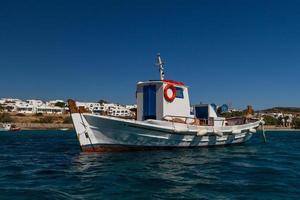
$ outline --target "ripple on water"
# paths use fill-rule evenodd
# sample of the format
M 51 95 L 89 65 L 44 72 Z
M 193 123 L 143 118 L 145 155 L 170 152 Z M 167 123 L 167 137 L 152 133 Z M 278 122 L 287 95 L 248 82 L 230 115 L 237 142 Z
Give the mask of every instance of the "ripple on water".
M 0 138 L 1 145 L 0 164 L 0 199 L 118 199 L 147 199 L 151 198 L 160 199 L 170 198 L 197 199 L 297 199 L 300 195 L 300 173 L 300 134 L 280 133 L 268 133 L 268 144 L 261 143 L 261 138 L 257 134 L 249 143 L 227 147 L 191 149 L 184 149 L 168 151 L 158 151 L 98 154 L 94 153 L 80 153 L 74 132 L 46 131 L 27 131 L 16 134 L 1 133 Z

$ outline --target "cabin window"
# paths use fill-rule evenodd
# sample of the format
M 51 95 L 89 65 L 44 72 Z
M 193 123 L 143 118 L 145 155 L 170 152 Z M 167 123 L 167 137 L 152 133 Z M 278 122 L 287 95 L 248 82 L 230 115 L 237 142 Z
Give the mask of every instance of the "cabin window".
M 183 89 L 183 88 L 176 87 L 176 98 L 182 98 L 183 99 L 184 98 Z

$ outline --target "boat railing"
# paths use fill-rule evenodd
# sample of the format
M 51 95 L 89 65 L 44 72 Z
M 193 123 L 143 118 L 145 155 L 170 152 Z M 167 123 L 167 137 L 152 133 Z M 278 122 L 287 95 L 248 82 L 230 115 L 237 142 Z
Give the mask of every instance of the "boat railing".
M 163 120 L 167 121 L 172 122 L 172 125 L 175 131 L 176 128 L 175 123 L 177 123 L 186 124 L 186 128 L 188 129 L 193 125 L 210 125 L 209 122 L 212 120 L 206 119 L 201 119 L 193 117 L 184 116 L 174 115 L 165 115 L 163 118 Z M 187 121 L 189 120 L 193 120 L 191 122 Z M 213 121 L 211 122 L 213 123 Z
M 215 122 L 222 122 L 222 126 L 233 125 L 241 124 L 245 124 L 245 123 L 244 119 L 243 122 L 236 122 L 234 121 L 236 120 L 228 118 L 230 119 L 225 118 L 223 119 L 214 118 L 204 119 L 193 117 L 170 115 L 165 115 L 162 119 L 173 123 L 180 123 L 190 125 L 209 126 L 214 126 L 215 124 Z M 190 122 L 188 120 L 194 120 Z
M 213 118 L 205 119 L 201 119 L 194 117 L 183 116 L 177 115 L 165 115 L 163 118 L 163 120 L 167 121 L 172 122 L 172 126 L 173 126 L 175 130 L 176 126 L 175 123 L 187 124 L 186 125 L 186 127 L 189 129 L 191 125 L 206 126 L 214 126 L 215 122 L 219 121 L 222 122 L 222 126 L 226 126 L 241 125 L 257 121 L 259 119 L 254 118 L 236 117 L 223 119 Z
M 232 126 L 233 125 L 241 125 L 249 123 L 251 123 L 255 122 L 259 120 L 258 118 L 248 118 L 244 116 L 238 116 L 240 117 L 236 117 L 226 118 L 226 125 Z
M 188 119 L 193 120 L 194 123 L 196 119 L 194 117 L 180 116 L 169 115 L 165 115 L 163 118 L 163 120 L 167 121 L 172 123 L 173 129 L 175 130 L 177 129 L 175 123 L 177 123 L 186 124 L 186 128 L 189 129 L 189 123 L 187 123 L 188 121 Z
M 186 123 L 188 119 L 196 120 L 195 119 L 197 118 L 193 117 L 182 116 L 176 115 L 166 115 L 162 118 L 167 121 L 175 120 L 178 120 L 178 123 L 180 123 L 179 121 L 181 120 L 182 123 Z M 170 120 L 166 118 L 171 118 L 171 120 Z M 182 118 L 185 120 L 180 119 Z

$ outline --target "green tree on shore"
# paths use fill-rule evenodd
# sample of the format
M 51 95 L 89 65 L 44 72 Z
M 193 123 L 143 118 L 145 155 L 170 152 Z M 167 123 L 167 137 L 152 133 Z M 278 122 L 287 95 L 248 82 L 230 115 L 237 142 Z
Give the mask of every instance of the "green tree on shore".
M 108 103 L 108 101 L 102 99 L 97 102 L 102 105 L 105 103 Z
M 279 126 L 283 126 L 284 125 L 283 122 L 283 117 L 281 116 L 279 116 L 277 120 L 279 121 L 277 122 Z
M 245 115 L 245 112 L 243 111 L 232 111 L 234 112 L 229 112 L 218 114 L 221 116 L 226 118 L 237 117 L 241 117 Z
M 58 102 L 54 104 L 56 105 L 55 106 L 63 108 L 66 107 L 66 103 L 64 102 Z
M 264 120 L 266 125 L 278 125 L 278 120 L 274 117 L 266 115 L 265 117 L 264 115 Z
M 300 129 L 300 118 L 295 118 L 297 117 L 293 118 L 292 122 L 292 126 L 296 129 Z
M 284 119 L 284 126 L 287 127 L 288 125 L 289 116 L 285 116 Z

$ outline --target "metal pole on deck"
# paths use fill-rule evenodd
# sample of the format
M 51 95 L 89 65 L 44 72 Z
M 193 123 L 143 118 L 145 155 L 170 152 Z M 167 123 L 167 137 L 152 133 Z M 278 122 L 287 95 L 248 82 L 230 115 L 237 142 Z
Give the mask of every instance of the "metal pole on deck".
M 159 52 L 157 55 L 157 60 L 156 65 L 159 66 L 160 78 L 160 80 L 164 80 L 164 64 L 161 59 L 160 54 Z

